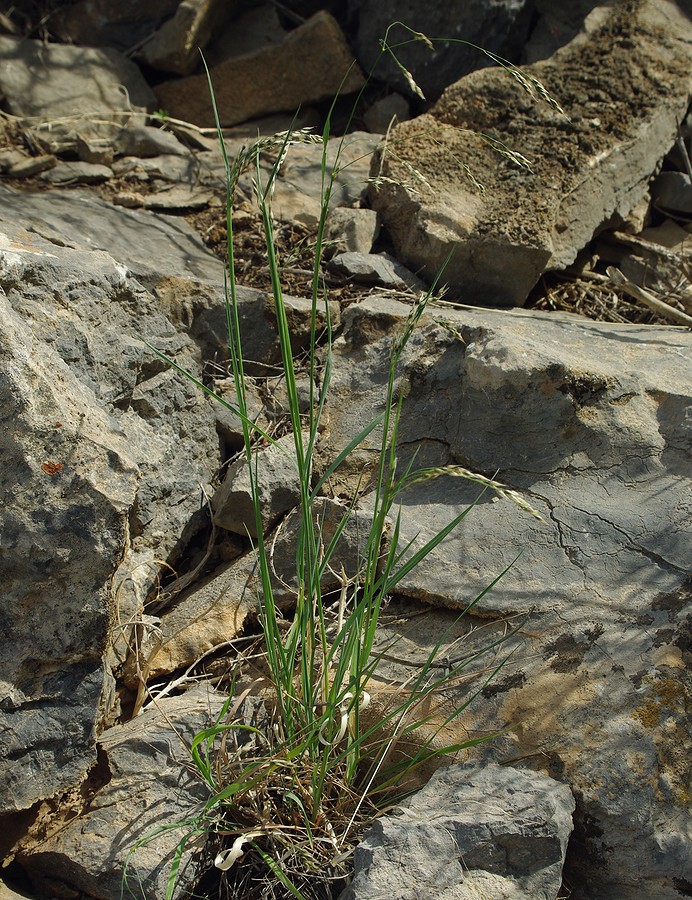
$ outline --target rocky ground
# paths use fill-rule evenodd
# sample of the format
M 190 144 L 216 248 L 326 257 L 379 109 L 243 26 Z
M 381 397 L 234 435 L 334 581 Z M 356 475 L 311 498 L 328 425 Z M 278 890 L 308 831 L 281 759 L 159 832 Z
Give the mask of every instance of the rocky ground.
M 225 172 L 197 47 L 205 47 L 228 153 L 289 127 L 320 129 L 343 77 L 346 95 L 336 106 L 328 169 L 344 136 L 319 284 L 328 292 L 334 333 L 332 381 L 316 456 L 319 471 L 383 408 L 387 361 L 412 307 L 453 246 L 456 252 L 402 361 L 399 462 L 458 467 L 501 480 L 542 514 L 539 521 L 485 494 L 450 537 L 400 583 L 381 622 L 380 647 L 397 646 L 378 666 L 379 703 L 422 662 L 443 632 L 446 657 L 473 655 L 474 668 L 430 710 L 432 728 L 475 696 L 446 738 L 452 743 L 505 728 L 505 734 L 442 771 L 399 812 L 380 819 L 356 849 L 354 879 L 333 889 L 349 900 L 386 896 L 672 900 L 692 893 L 689 714 L 692 286 L 690 128 L 692 12 L 683 0 L 626 0 L 603 7 L 524 0 L 470 3 L 462 16 L 437 3 L 406 3 L 412 29 L 476 42 L 523 68 L 478 67 L 488 60 L 474 48 L 412 41 L 397 51 L 425 99 L 389 59 L 366 84 L 380 34 L 405 10 L 376 1 L 266 3 L 160 0 L 148 5 L 111 0 L 35 1 L 0 7 L 0 420 L 2 454 L 0 740 L 1 897 L 115 899 L 126 886 L 138 898 L 162 898 L 178 834 L 165 832 L 130 856 L 134 841 L 158 825 L 184 819 L 206 799 L 206 787 L 188 771 L 189 743 L 221 707 L 240 649 L 256 635 L 256 590 L 243 467 L 233 462 L 242 441 L 238 420 L 161 362 L 153 345 L 231 401 L 222 278 L 227 245 Z M 250 403 L 262 428 L 279 439 L 288 426 L 264 238 L 248 171 L 239 178 L 233 220 Z M 283 161 L 274 196 L 277 243 L 298 360 L 305 351 L 320 195 L 322 146 L 303 135 Z M 280 597 L 288 608 L 298 494 L 282 458 L 265 445 L 258 454 Z M 478 497 L 477 486 L 450 475 L 412 486 L 402 497 L 401 544 L 417 547 Z M 358 522 L 373 505 L 368 483 L 379 449 L 373 435 L 332 475 L 324 501 L 331 510 L 358 501 L 339 548 L 345 574 L 357 572 Z M 226 881 L 206 881 L 203 855 L 186 856 L 175 895 L 234 896 Z M 459 612 L 511 563 L 504 578 L 460 621 Z M 309 403 L 309 374 L 301 369 L 299 389 Z M 277 157 L 275 145 L 262 158 L 265 175 Z M 349 122 L 354 96 L 362 88 L 362 105 Z

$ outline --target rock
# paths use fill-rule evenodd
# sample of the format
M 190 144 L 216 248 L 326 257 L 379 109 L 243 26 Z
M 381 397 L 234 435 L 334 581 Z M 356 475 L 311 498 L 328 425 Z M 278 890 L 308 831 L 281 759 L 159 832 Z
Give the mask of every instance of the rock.
M 214 416 L 201 391 L 172 370 L 144 343 L 146 339 L 200 376 L 200 350 L 180 326 L 194 317 L 194 310 L 220 302 L 222 266 L 182 224 L 144 213 L 130 213 L 81 194 L 25 194 L 2 188 L 0 192 L 0 283 L 6 333 L 2 345 L 5 474 L 2 487 L 7 495 L 0 516 L 3 546 L 12 554 L 4 560 L 4 626 L 3 665 L 0 713 L 7 736 L 0 811 L 21 810 L 76 785 L 95 760 L 95 732 L 108 720 L 117 704 L 109 665 L 110 645 L 139 620 L 144 597 L 125 574 L 140 567 L 139 552 L 155 549 L 159 563 L 145 575 L 150 587 L 164 559 L 175 560 L 183 530 L 199 508 L 199 485 L 209 487 L 221 461 Z M 122 587 L 112 592 L 111 581 L 117 569 Z M 137 276 L 158 293 L 146 291 Z
M 208 785 L 190 763 L 189 746 L 196 733 L 214 722 L 227 698 L 202 684 L 176 698 L 162 700 L 134 720 L 104 732 L 99 739 L 99 762 L 91 774 L 91 784 L 86 782 L 79 815 L 48 829 L 48 834 L 25 840 L 17 858 L 43 896 L 73 896 L 76 891 L 103 900 L 115 900 L 130 890 L 143 900 L 159 900 L 164 897 L 176 846 L 191 826 L 184 824 L 198 814 L 211 793 Z M 183 854 L 173 898 L 185 897 L 199 875 L 199 856 L 188 850 Z M 149 834 L 155 839 L 136 847 L 137 842 Z
M 134 108 L 154 108 L 156 99 L 135 64 L 112 48 L 80 47 L 0 36 L 0 87 L 9 111 L 16 116 L 38 117 L 53 120 L 64 117 L 88 118 L 97 114 L 110 118 L 119 113 L 131 115 Z
M 2 651 L 0 655 L 0 729 L 3 735 L 0 792 L 0 822 L 8 812 L 29 809 L 36 800 L 48 798 L 79 783 L 96 759 L 95 739 L 104 701 L 113 690 L 112 675 L 104 670 L 102 658 L 115 610 L 108 583 L 126 545 L 129 515 L 136 496 L 139 474 L 124 433 L 111 416 L 94 404 L 92 392 L 76 376 L 58 353 L 59 335 L 52 348 L 41 340 L 39 321 L 32 321 L 9 303 L 8 266 L 18 263 L 21 254 L 33 253 L 46 265 L 51 254 L 39 245 L 30 250 L 7 241 L 0 254 L 1 279 L 0 406 L 3 421 L 0 430 L 3 462 L 0 537 L 2 544 Z
M 596 10 L 587 21 L 587 31 L 546 61 L 527 67 L 527 75 L 538 78 L 563 105 L 570 121 L 546 103 L 537 105 L 507 73 L 498 68 L 477 71 L 448 88 L 429 115 L 395 126 L 372 174 L 391 180 L 373 184 L 371 202 L 381 213 L 399 260 L 414 270 L 424 267 L 428 279 L 435 277 L 453 248 L 443 276 L 453 297 L 475 305 L 522 305 L 543 271 L 568 266 L 597 230 L 609 221 L 625 217 L 645 194 L 651 173 L 674 141 L 677 121 L 685 114 L 692 91 L 689 75 L 692 24 L 672 1 L 641 0 L 632 6 Z M 472 132 L 485 134 L 529 158 L 530 172 L 498 153 Z M 584 88 L 585 71 L 589 73 L 589 90 Z M 622 72 L 631 69 L 631 79 L 622 79 Z
M 147 38 L 158 28 L 161 23 L 174 14 L 180 0 L 150 0 L 144 9 L 138 0 L 78 0 L 70 5 L 53 11 L 50 22 L 51 31 L 68 44 L 78 44 L 90 46 L 110 46 L 126 53 Z
M 272 205 L 273 212 L 277 219 L 288 222 L 298 222 L 309 227 L 316 227 L 321 215 L 322 197 L 322 159 L 323 147 L 319 144 L 299 144 L 291 148 L 277 180 Z M 333 168 L 338 162 L 339 174 L 332 187 L 331 208 L 349 207 L 359 203 L 366 195 L 372 154 L 379 142 L 379 137 L 363 132 L 353 132 L 341 139 L 333 139 L 327 148 L 326 163 L 328 168 Z M 249 190 L 249 174 L 241 178 L 241 186 Z
M 528 64 L 548 58 L 558 49 L 576 37 L 583 28 L 585 18 L 599 4 L 598 0 L 577 0 L 571 3 L 552 3 L 548 0 L 533 0 L 534 14 L 537 19 L 523 48 L 521 64 Z
M 238 308 L 246 373 L 251 376 L 267 375 L 268 370 L 282 363 L 276 323 L 273 298 L 262 291 L 239 286 L 237 290 Z M 229 359 L 227 318 L 225 304 L 216 304 L 202 311 L 196 316 L 192 326 L 192 335 L 203 347 L 208 358 L 218 356 L 223 359 Z M 312 300 L 285 295 L 283 299 L 288 318 L 293 352 L 297 354 L 309 348 L 312 311 Z M 330 316 L 333 327 L 337 327 L 340 320 L 339 305 L 330 301 Z M 326 326 L 326 317 L 322 307 L 317 309 L 317 328 L 319 334 Z
M 185 311 L 183 307 L 190 297 L 191 285 L 207 283 L 220 288 L 223 282 L 223 264 L 208 251 L 194 230 L 183 221 L 156 215 L 152 213 L 118 209 L 89 194 L 79 192 L 43 194 L 21 193 L 0 187 L 0 211 L 5 219 L 26 220 L 27 225 L 49 241 L 60 239 L 74 250 L 80 248 L 107 252 L 142 284 L 155 290 L 175 279 L 170 273 L 177 272 L 178 293 L 176 315 L 178 321 L 184 321 L 186 316 L 191 317 L 191 310 Z M 65 220 L 70 221 L 72 240 L 64 235 Z M 86 236 L 84 242 L 79 241 L 81 236 Z M 201 296 L 198 302 L 204 306 Z
M 692 220 L 692 181 L 686 173 L 667 171 L 658 175 L 651 187 L 652 200 L 656 208 L 670 216 L 686 221 Z
M 26 163 L 31 157 L 17 149 L 8 148 L 0 150 L 0 172 L 6 174 L 12 167 Z
M 42 180 L 54 185 L 85 184 L 97 184 L 109 180 L 113 175 L 112 169 L 105 165 L 86 162 L 64 162 L 60 161 L 47 169 L 42 176 Z
M 671 900 L 692 873 L 688 788 L 690 743 L 685 707 L 689 693 L 685 674 L 690 639 L 688 535 L 692 495 L 682 476 L 690 469 L 689 377 L 692 337 L 684 329 L 608 325 L 561 314 L 443 309 L 415 332 L 403 361 L 398 393 L 405 395 L 399 433 L 399 464 L 403 467 L 417 451 L 416 465 L 457 465 L 498 478 L 518 491 L 544 515 L 545 523 L 534 520 L 470 482 L 449 476 L 421 482 L 401 495 L 401 545 L 415 550 L 474 502 L 475 506 L 454 532 L 396 586 L 398 595 L 457 611 L 429 622 L 429 626 L 381 631 L 382 649 L 398 636 L 396 656 L 422 662 L 441 633 L 479 650 L 516 623 L 521 633 L 467 662 L 466 677 L 432 721 L 431 728 L 469 700 L 471 682 L 479 692 L 456 730 L 445 730 L 445 740 L 492 732 L 500 722 L 513 726 L 512 735 L 488 745 L 487 755 L 499 760 L 545 754 L 545 768 L 569 786 L 576 799 L 575 832 L 566 864 L 576 899 L 605 896 L 619 900 Z M 381 297 L 372 297 L 344 311 L 344 334 L 337 340 L 320 453 L 330 460 L 382 407 L 382 392 L 391 340 L 403 327 L 409 308 Z M 379 457 L 374 436 L 332 480 L 331 487 L 343 494 L 366 479 Z M 455 618 L 508 566 L 508 571 L 459 624 Z M 399 681 L 411 675 L 409 666 L 383 669 L 381 677 Z
M 176 155 L 186 157 L 190 156 L 189 150 L 171 133 L 161 128 L 156 128 L 151 126 L 139 125 L 135 123 L 122 130 L 117 136 L 114 142 L 118 152 L 126 156 L 145 157 L 157 157 L 163 155 Z
M 187 668 L 215 648 L 221 649 L 240 634 L 249 614 L 256 612 L 258 592 L 260 588 L 259 573 L 254 555 L 248 554 L 214 572 L 210 577 L 199 582 L 183 596 L 163 599 L 169 608 L 164 611 L 153 627 L 147 630 L 138 648 L 138 654 L 132 653 L 122 673 L 125 682 L 132 688 L 137 688 L 141 678 L 147 681 Z
M 110 140 L 106 141 L 102 139 L 91 139 L 80 134 L 75 135 L 75 146 L 76 152 L 80 160 L 84 162 L 102 165 L 110 167 L 113 162 L 114 156 L 114 149 Z
M 375 133 L 386 134 L 393 123 L 407 121 L 411 116 L 411 110 L 408 102 L 401 94 L 393 93 L 376 101 L 369 107 L 363 117 L 364 123 L 369 131 Z
M 692 241 L 690 237 L 690 232 L 668 218 L 661 225 L 644 229 L 641 234 L 642 238 L 683 255 L 689 255 L 692 251 Z
M 393 812 L 379 818 L 356 847 L 353 883 L 341 895 L 340 900 L 378 900 L 385 897 L 442 897 L 452 900 L 475 900 L 484 895 L 497 900 L 552 900 L 558 895 L 567 843 L 572 830 L 572 814 L 576 805 L 569 789 L 544 775 L 493 764 L 466 763 L 438 770 L 427 785 Z
M 7 172 L 8 177 L 15 178 L 25 178 L 32 177 L 55 167 L 57 162 L 54 156 L 47 154 L 43 154 L 35 157 L 26 157 L 10 166 Z
M 196 210 L 203 209 L 210 205 L 214 198 L 214 194 L 205 188 L 183 185 L 174 185 L 147 195 L 142 198 L 142 206 L 147 209 L 156 210 Z
M 275 4 L 260 2 L 229 23 L 219 34 L 215 35 L 212 42 L 205 52 L 205 58 L 209 67 L 229 59 L 239 57 L 280 44 L 284 40 L 288 33 L 281 25 Z
M 185 75 L 192 73 L 200 64 L 200 50 L 203 50 L 214 33 L 223 26 L 233 12 L 234 3 L 230 3 L 225 0 L 182 0 L 175 11 L 173 17 L 169 19 L 144 43 L 139 51 L 139 55 L 146 64 L 157 70 Z
M 199 161 L 190 155 L 184 155 L 165 153 L 149 158 L 127 156 L 117 160 L 113 164 L 113 171 L 118 175 L 126 175 L 132 178 L 140 178 L 144 183 L 156 178 L 177 185 L 188 186 L 193 185 L 197 182 L 200 168 Z
M 227 126 L 276 111 L 294 111 L 303 105 L 333 96 L 340 90 L 346 94 L 356 90 L 364 84 L 362 73 L 355 67 L 343 35 L 336 21 L 327 12 L 320 12 L 289 34 L 280 45 L 222 62 L 213 67 L 211 74 L 221 124 Z M 201 126 L 213 126 L 214 118 L 206 74 L 163 83 L 156 88 L 159 103 L 172 116 Z
M 379 0 L 348 0 L 349 14 L 355 18 L 355 48 L 358 61 L 366 72 L 373 70 L 374 76 L 397 90 L 409 92 L 410 88 L 397 65 L 388 54 L 380 55 L 380 40 L 384 38 L 390 25 L 395 24 L 389 33 L 388 42 L 394 48 L 399 62 L 410 71 L 428 99 L 435 100 L 447 86 L 469 72 L 489 63 L 487 56 L 465 42 L 478 45 L 503 57 L 517 60 L 528 30 L 532 4 L 522 0 L 469 0 L 460 8 L 438 0 L 409 0 L 390 2 Z M 403 23 L 411 29 L 421 32 L 434 41 L 432 49 L 423 42 L 414 40 L 411 32 L 395 23 Z
M 157 627 L 149 630 L 141 644 L 138 661 L 131 657 L 123 675 L 131 687 L 137 687 L 140 671 L 148 679 L 159 678 L 190 666 L 206 654 L 222 648 L 239 635 L 249 615 L 258 613 L 261 582 L 259 567 L 254 553 L 249 553 L 221 568 L 181 597 L 165 598 L 167 608 L 162 612 Z M 348 514 L 348 520 L 342 531 L 330 564 L 323 574 L 320 583 L 324 595 L 341 589 L 340 573 L 342 568 L 347 578 L 354 578 L 358 571 L 363 546 L 370 528 L 370 519 L 365 511 L 353 510 L 335 501 L 320 498 L 315 505 L 316 521 L 321 530 L 323 545 L 328 546 L 344 516 Z M 284 610 L 294 607 L 297 592 L 296 559 L 298 535 L 302 516 L 298 509 L 288 514 L 280 527 L 266 539 L 272 550 L 272 584 L 275 603 Z
M 225 444 L 226 452 L 236 452 L 244 447 L 244 439 L 241 419 L 238 415 L 210 396 L 209 401 L 215 414 L 217 429 Z M 245 398 L 250 418 L 264 428 L 266 424 L 263 419 L 263 405 L 261 396 L 255 384 L 248 379 L 245 388 Z M 237 409 L 237 394 L 232 377 L 215 382 L 214 389 L 220 397 Z
M 257 452 L 256 470 L 253 464 L 256 489 L 259 494 L 262 525 L 262 529 L 265 533 L 277 522 L 278 518 L 300 502 L 300 486 L 293 435 L 289 434 Z M 243 454 L 240 459 L 231 464 L 221 485 L 212 498 L 215 525 L 244 536 L 257 537 L 258 533 L 252 499 L 250 476 L 246 459 Z
M 425 291 L 425 284 L 393 257 L 386 253 L 373 253 L 342 252 L 333 257 L 329 264 L 330 270 L 355 282 L 367 285 L 378 285 L 390 288 L 402 290 Z
M 338 252 L 352 252 L 362 254 L 369 254 L 378 235 L 380 226 L 378 214 L 372 210 L 337 207 L 331 209 L 328 216 L 326 234 L 327 240 L 332 243 Z

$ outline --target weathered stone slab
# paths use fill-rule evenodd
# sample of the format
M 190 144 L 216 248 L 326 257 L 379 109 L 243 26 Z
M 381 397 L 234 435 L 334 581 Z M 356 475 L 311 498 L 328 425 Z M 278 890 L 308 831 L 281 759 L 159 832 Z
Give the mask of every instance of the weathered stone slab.
M 195 734 L 214 722 L 226 697 L 202 685 L 178 697 L 164 700 L 129 723 L 105 731 L 99 738 L 99 768 L 94 771 L 93 780 L 103 782 L 90 797 L 88 784 L 84 790 L 89 801 L 78 817 L 49 828 L 49 834 L 37 840 L 26 839 L 18 858 L 42 896 L 68 896 L 76 891 L 104 900 L 116 900 L 128 892 L 144 900 L 159 900 L 164 897 L 177 843 L 186 833 L 185 821 L 199 812 L 209 793 L 209 787 L 190 765 L 189 747 Z M 185 897 L 199 875 L 198 858 L 189 849 L 183 856 L 173 897 Z M 135 844 L 150 833 L 154 839 L 135 849 Z
M 595 11 L 587 20 L 587 30 L 548 60 L 526 67 L 527 77 L 539 79 L 564 108 L 570 120 L 549 105 L 532 100 L 518 82 L 500 68 L 478 70 L 450 87 L 428 114 L 395 127 L 372 172 L 387 179 L 372 189 L 372 203 L 381 213 L 400 260 L 416 272 L 421 266 L 431 280 L 453 250 L 443 276 L 454 298 L 473 305 L 522 305 L 543 271 L 568 266 L 597 230 L 613 219 L 624 218 L 644 195 L 652 172 L 674 142 L 678 121 L 683 119 L 692 95 L 692 22 L 672 0 L 641 0 Z M 521 153 L 531 163 L 528 171 L 503 153 L 507 149 Z
M 302 105 L 334 96 L 341 89 L 344 94 L 356 90 L 363 85 L 363 76 L 354 62 L 338 24 L 327 12 L 321 11 L 290 33 L 281 44 L 220 63 L 212 68 L 211 74 L 221 124 L 228 126 L 277 111 L 295 111 Z M 213 126 L 214 118 L 206 74 L 193 76 L 161 84 L 156 89 L 159 102 L 172 116 L 203 126 Z
M 0 36 L 0 88 L 13 115 L 55 120 L 66 117 L 79 119 L 97 114 L 111 118 L 118 113 L 131 114 L 134 108 L 153 108 L 157 100 L 136 65 L 117 51 L 109 48 L 80 47 Z
M 509 572 L 478 602 L 466 624 L 454 624 L 454 615 L 403 629 L 395 653 L 403 663 L 381 677 L 400 681 L 411 675 L 410 665 L 422 664 L 444 625 L 461 644 L 440 652 L 453 658 L 477 647 L 466 633 L 475 626 L 488 644 L 518 625 L 519 633 L 476 659 L 439 714 L 444 717 L 479 691 L 451 740 L 494 731 L 500 722 L 513 726 L 512 736 L 491 744 L 488 753 L 500 760 L 526 756 L 570 786 L 577 802 L 574 854 L 567 857 L 571 883 L 582 885 L 574 896 L 674 900 L 678 884 L 690 879 L 689 755 L 692 749 L 687 722 L 689 646 L 689 543 L 692 505 L 690 439 L 692 336 L 684 329 L 605 325 L 566 315 L 444 309 L 430 310 L 444 325 L 427 320 L 414 335 L 402 363 L 399 391 L 404 394 L 398 457 L 401 467 L 417 452 L 417 465 L 457 465 L 497 478 L 520 492 L 545 518 L 541 523 L 464 479 L 447 476 L 421 482 L 401 495 L 401 545 L 417 549 L 471 504 L 475 506 L 454 532 L 396 586 L 397 594 L 461 612 L 509 565 Z M 344 334 L 336 343 L 322 450 L 329 459 L 382 409 L 383 386 L 392 338 L 403 326 L 409 307 L 373 296 L 344 312 Z M 343 492 L 365 482 L 379 455 L 375 434 L 334 479 L 332 487 Z M 381 632 L 384 649 L 397 635 L 397 628 Z
M 261 595 L 261 576 L 255 552 L 250 552 L 215 572 L 201 584 L 197 584 L 183 596 L 170 598 L 166 609 L 161 613 L 160 627 L 150 630 L 141 644 L 139 668 L 150 679 L 187 667 L 214 648 L 219 648 L 239 635 L 249 614 L 258 612 Z M 329 566 L 323 574 L 320 583 L 324 595 L 342 589 L 340 574 L 343 568 L 346 578 L 352 579 L 357 576 L 371 521 L 367 514 L 326 498 L 315 503 L 315 525 L 320 531 L 322 546 L 328 547 L 344 517 L 348 519 L 342 530 Z M 302 519 L 300 511 L 295 509 L 287 515 L 279 528 L 265 539 L 271 548 L 273 597 L 279 607 L 288 610 L 294 607 L 298 591 L 296 568 L 297 545 Z M 125 674 L 132 686 L 137 687 L 135 660 L 131 658 Z
M 393 812 L 376 820 L 356 849 L 354 880 L 339 900 L 380 900 L 385 897 L 443 897 L 447 900 L 473 900 L 487 896 L 497 900 L 554 900 L 558 893 L 575 804 L 569 789 L 544 775 L 491 764 L 470 763 L 438 770 L 427 785 Z

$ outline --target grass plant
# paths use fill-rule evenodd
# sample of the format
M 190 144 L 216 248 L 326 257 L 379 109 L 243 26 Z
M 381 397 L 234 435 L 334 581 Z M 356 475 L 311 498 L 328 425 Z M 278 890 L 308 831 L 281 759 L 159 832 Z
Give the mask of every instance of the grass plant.
M 232 690 L 217 723 L 197 734 L 190 749 L 193 763 L 210 790 L 203 811 L 182 825 L 185 830 L 170 875 L 165 900 L 174 897 L 178 868 L 185 852 L 201 836 L 211 835 L 216 869 L 228 888 L 228 896 L 330 898 L 332 883 L 348 875 L 351 853 L 364 826 L 412 789 L 418 768 L 442 755 L 451 755 L 489 738 L 481 737 L 442 747 L 435 738 L 466 709 L 505 661 L 495 664 L 462 704 L 439 721 L 430 714 L 431 701 L 473 670 L 482 654 L 496 649 L 508 636 L 492 642 L 445 672 L 437 664 L 449 635 L 442 635 L 426 661 L 407 682 L 390 688 L 383 703 L 372 703 L 377 665 L 384 652 L 376 641 L 381 611 L 402 580 L 457 527 L 472 508 L 465 509 L 421 547 L 401 543 L 398 499 L 407 488 L 423 480 L 452 475 L 478 482 L 480 493 L 491 490 L 537 515 L 526 503 L 500 483 L 457 466 L 430 468 L 397 465 L 397 437 L 403 401 L 396 388 L 403 352 L 437 288 L 437 282 L 413 304 L 402 331 L 392 337 L 382 414 L 369 424 L 317 475 L 314 456 L 328 397 L 332 365 L 332 336 L 329 307 L 320 276 L 331 190 L 338 175 L 342 138 L 331 170 L 327 163 L 331 110 L 320 139 L 303 130 L 259 140 L 232 160 L 228 158 L 215 103 L 214 109 L 226 175 L 227 263 L 225 285 L 230 364 L 237 394 L 237 406 L 230 406 L 201 381 L 169 362 L 240 417 L 252 491 L 260 588 L 257 596 L 267 677 L 244 691 Z M 277 441 L 253 422 L 249 408 L 234 257 L 233 206 L 239 179 L 248 168 L 254 172 L 254 193 L 263 227 L 300 489 L 300 526 L 295 555 L 296 601 L 288 623 L 274 597 L 271 551 L 263 531 L 258 485 L 257 444 Z M 307 412 L 301 412 L 288 316 L 285 307 L 272 215 L 272 194 L 284 158 L 295 143 L 322 141 L 322 204 L 316 233 L 308 371 L 311 394 Z M 320 510 L 328 480 L 364 440 L 379 437 L 379 458 L 369 505 L 371 519 L 355 577 L 344 578 L 340 597 L 323 596 L 323 578 L 335 559 L 340 538 L 359 500 L 347 504 L 335 531 L 327 535 Z M 261 164 L 264 151 L 271 151 L 274 162 L 269 170 Z M 461 613 L 470 612 L 485 591 Z M 385 37 L 383 53 L 394 50 Z

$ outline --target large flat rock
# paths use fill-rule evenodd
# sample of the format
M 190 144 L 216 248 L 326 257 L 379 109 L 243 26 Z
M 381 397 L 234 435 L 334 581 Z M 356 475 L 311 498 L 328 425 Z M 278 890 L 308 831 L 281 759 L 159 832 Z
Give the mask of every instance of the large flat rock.
M 445 727 L 444 740 L 461 740 L 508 725 L 512 735 L 490 744 L 488 752 L 499 760 L 522 759 L 568 783 L 577 801 L 575 836 L 567 863 L 576 898 L 606 896 L 620 900 L 675 900 L 677 885 L 692 875 L 688 784 L 690 744 L 686 705 L 689 701 L 689 550 L 692 503 L 690 409 L 691 335 L 683 329 L 606 325 L 562 314 L 465 310 L 435 309 L 411 340 L 403 362 L 399 390 L 405 396 L 399 434 L 399 462 L 403 466 L 415 451 L 418 465 L 457 465 L 498 479 L 521 493 L 543 516 L 543 523 L 464 479 L 448 475 L 420 482 L 400 496 L 400 548 L 418 549 L 472 503 L 476 504 L 453 533 L 397 585 L 395 594 L 439 610 L 406 623 L 407 610 L 392 611 L 402 624 L 383 627 L 381 647 L 400 662 L 382 661 L 381 677 L 401 683 L 421 666 L 438 639 L 443 638 L 441 657 L 466 659 L 464 676 L 431 713 L 436 724 L 479 692 L 455 728 Z M 344 333 L 335 346 L 330 396 L 322 439 L 326 458 L 345 445 L 381 407 L 391 336 L 401 329 L 409 308 L 383 297 L 373 297 L 344 311 Z M 332 488 L 343 493 L 366 481 L 379 456 L 374 434 L 333 479 Z M 508 566 L 509 570 L 460 623 L 454 620 Z
M 373 175 L 386 178 L 371 189 L 373 206 L 380 211 L 401 262 L 432 279 L 452 252 L 443 277 L 455 299 L 474 305 L 522 305 L 544 271 L 568 266 L 600 227 L 627 215 L 646 193 L 649 177 L 675 140 L 677 123 L 684 118 L 692 95 L 692 21 L 673 0 L 639 0 L 596 9 L 587 19 L 585 31 L 549 59 L 526 67 L 526 77 L 538 79 L 563 107 L 569 119 L 547 103 L 529 97 L 517 80 L 500 68 L 477 70 L 448 88 L 428 114 L 396 126 L 373 165 Z M 531 169 L 523 168 L 505 154 L 507 150 L 523 154 Z
M 3 310 L 0 367 L 2 469 L 0 527 L 2 558 L 0 727 L 3 734 L 0 812 L 23 810 L 78 783 L 96 758 L 95 733 L 117 709 L 110 654 L 114 640 L 123 638 L 141 615 L 141 605 L 164 559 L 175 557 L 184 528 L 199 509 L 200 486 L 209 490 L 221 460 L 214 413 L 200 391 L 161 361 L 145 342 L 150 342 L 199 375 L 203 359 L 199 346 L 184 331 L 198 309 L 223 302 L 220 291 L 221 264 L 179 224 L 150 214 L 127 212 L 80 194 L 21 194 L 3 188 L 0 192 L 0 304 Z M 171 271 L 178 273 L 175 294 L 170 289 Z

